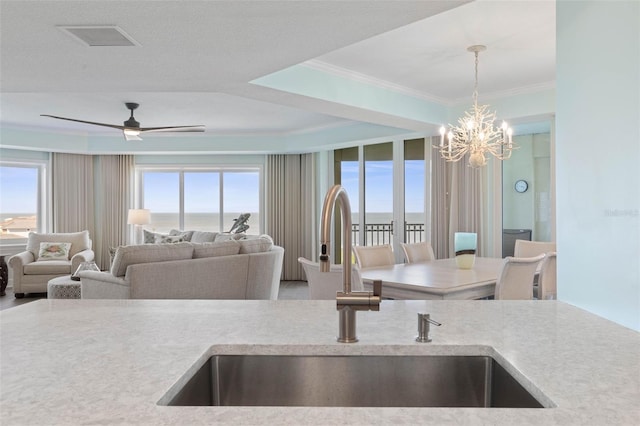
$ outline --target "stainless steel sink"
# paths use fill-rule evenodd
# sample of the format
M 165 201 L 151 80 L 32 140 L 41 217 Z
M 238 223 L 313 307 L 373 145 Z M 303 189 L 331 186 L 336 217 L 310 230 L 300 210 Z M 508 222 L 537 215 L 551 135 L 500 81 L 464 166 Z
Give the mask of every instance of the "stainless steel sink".
M 310 356 L 250 355 L 218 355 L 212 357 L 205 363 L 168 404 L 174 406 L 287 406 L 370 407 L 496 407 L 545 408 L 497 362 L 489 356 Z

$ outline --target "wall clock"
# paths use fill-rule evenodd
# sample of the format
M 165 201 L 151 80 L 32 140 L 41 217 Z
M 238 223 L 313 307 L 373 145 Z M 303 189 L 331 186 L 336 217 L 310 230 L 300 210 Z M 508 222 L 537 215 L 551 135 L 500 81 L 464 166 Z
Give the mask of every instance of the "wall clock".
M 528 188 L 528 184 L 527 181 L 523 180 L 517 180 L 515 183 L 515 189 L 518 193 L 522 193 L 526 192 Z

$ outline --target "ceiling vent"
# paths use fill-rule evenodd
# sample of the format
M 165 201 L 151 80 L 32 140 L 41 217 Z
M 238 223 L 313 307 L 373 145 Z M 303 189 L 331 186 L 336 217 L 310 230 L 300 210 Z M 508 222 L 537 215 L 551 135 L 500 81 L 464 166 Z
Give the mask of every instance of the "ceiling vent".
M 103 47 L 140 46 L 140 44 L 134 40 L 120 28 L 116 26 L 58 26 L 58 28 L 76 40 L 87 46 L 94 47 L 100 46 Z

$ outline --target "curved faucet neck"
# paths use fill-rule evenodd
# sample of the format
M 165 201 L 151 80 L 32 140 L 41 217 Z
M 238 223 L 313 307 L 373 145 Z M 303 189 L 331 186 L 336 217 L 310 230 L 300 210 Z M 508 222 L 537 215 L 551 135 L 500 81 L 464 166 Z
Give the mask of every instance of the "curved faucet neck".
M 351 272 L 352 240 L 351 229 L 352 227 L 350 203 L 345 189 L 339 185 L 334 185 L 326 194 L 322 210 L 320 234 L 321 240 L 321 269 L 324 261 L 327 269 L 330 264 L 330 241 L 331 225 L 334 214 L 335 206 L 339 205 L 341 213 L 342 229 L 342 253 L 343 279 L 343 293 L 351 293 Z

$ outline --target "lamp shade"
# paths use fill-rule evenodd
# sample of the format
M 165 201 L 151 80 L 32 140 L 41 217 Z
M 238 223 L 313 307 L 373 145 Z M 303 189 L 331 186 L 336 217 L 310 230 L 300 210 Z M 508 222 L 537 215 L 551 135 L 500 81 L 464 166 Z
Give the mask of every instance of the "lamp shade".
M 145 225 L 150 223 L 150 209 L 129 209 L 127 223 L 134 225 Z

